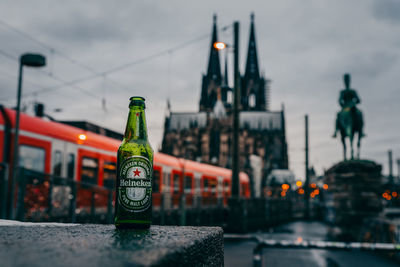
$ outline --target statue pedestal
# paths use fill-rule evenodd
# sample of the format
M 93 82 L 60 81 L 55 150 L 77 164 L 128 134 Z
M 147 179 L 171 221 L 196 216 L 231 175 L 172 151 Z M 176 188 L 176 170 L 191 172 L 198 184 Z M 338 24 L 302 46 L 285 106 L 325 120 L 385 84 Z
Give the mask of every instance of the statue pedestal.
M 370 217 L 375 217 L 383 209 L 381 198 L 382 190 L 381 171 L 382 167 L 374 162 L 366 160 L 352 160 L 348 161 L 343 161 L 336 164 L 326 171 L 324 181 L 329 187 L 326 197 L 326 211 L 325 215 L 326 220 L 334 226 L 332 233 L 334 233 L 332 237 L 347 240 L 355 240 L 359 238 L 359 232 L 364 219 Z

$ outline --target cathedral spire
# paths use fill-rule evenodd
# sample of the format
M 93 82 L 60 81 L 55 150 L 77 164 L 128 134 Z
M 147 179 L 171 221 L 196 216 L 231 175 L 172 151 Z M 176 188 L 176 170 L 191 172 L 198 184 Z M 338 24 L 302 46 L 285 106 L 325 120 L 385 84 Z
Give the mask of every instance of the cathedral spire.
M 252 12 L 251 17 L 250 32 L 248 49 L 245 72 L 244 76 L 242 80 L 242 88 L 241 92 L 242 96 L 242 105 L 244 110 L 248 110 L 263 111 L 268 109 L 268 81 L 260 74 L 257 51 L 256 44 L 254 20 L 254 15 Z
M 221 87 L 222 78 L 220 62 L 218 49 L 215 48 L 214 45 L 218 40 L 217 33 L 217 29 L 216 22 L 218 16 L 214 15 L 213 20 L 213 24 L 211 41 L 209 58 L 207 72 L 202 78 L 202 86 L 200 102 L 200 111 L 212 111 L 213 106 L 217 100 L 217 88 Z
M 216 14 L 214 14 L 213 21 L 213 30 L 211 42 L 210 47 L 210 53 L 207 72 L 207 77 L 210 79 L 221 82 L 221 71 L 219 55 L 219 50 L 214 47 L 214 43 L 218 41 L 217 34 L 217 28 L 216 24 L 217 22 L 217 18 Z
M 245 79 L 251 79 L 258 80 L 260 77 L 257 52 L 255 36 L 254 21 L 254 13 L 252 13 L 251 16 L 251 20 L 250 33 L 248 49 L 246 65 L 245 74 Z

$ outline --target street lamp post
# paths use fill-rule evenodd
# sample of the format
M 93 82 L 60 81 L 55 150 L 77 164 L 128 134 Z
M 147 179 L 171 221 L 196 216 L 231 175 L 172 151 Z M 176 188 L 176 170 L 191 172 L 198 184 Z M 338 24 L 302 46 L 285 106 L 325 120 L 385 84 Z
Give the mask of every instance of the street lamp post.
M 185 166 L 186 160 L 187 159 L 183 158 L 179 160 L 179 161 L 181 165 L 182 176 L 182 192 L 180 202 L 180 224 L 181 226 L 185 226 L 186 224 L 186 194 L 185 189 L 186 191 Z
M 39 54 L 35 54 L 27 53 L 20 56 L 19 67 L 18 89 L 17 92 L 17 103 L 15 125 L 15 129 L 13 147 L 13 156 L 12 167 L 11 169 L 12 173 L 11 190 L 9 195 L 10 203 L 9 217 L 14 220 L 14 196 L 15 182 L 18 176 L 17 173 L 17 169 L 19 159 L 18 150 L 18 146 L 20 119 L 20 106 L 21 102 L 22 86 L 23 66 L 34 67 L 42 67 L 46 65 L 46 58 Z
M 231 47 L 233 48 L 234 60 L 234 98 L 233 121 L 233 144 L 232 167 L 232 179 L 231 188 L 232 198 L 238 198 L 240 190 L 239 189 L 239 117 L 240 95 L 240 86 L 239 63 L 239 22 L 235 21 L 233 25 L 234 33 L 233 46 L 222 42 L 218 42 L 214 43 L 214 47 L 220 50 Z
M 234 32 L 233 41 L 234 65 L 234 98 L 233 121 L 233 140 L 232 169 L 231 197 L 229 200 L 229 207 L 230 211 L 228 227 L 234 231 L 241 232 L 245 231 L 247 223 L 246 222 L 246 203 L 240 197 L 239 169 L 239 112 L 241 95 L 240 90 L 239 58 L 239 22 L 235 21 L 233 25 Z M 217 43 L 213 46 L 218 49 L 223 49 L 229 45 Z
M 305 190 L 305 217 L 308 221 L 310 218 L 310 194 L 309 175 L 309 143 L 308 114 L 306 114 L 305 117 L 305 182 L 304 186 Z
M 231 190 L 233 198 L 239 198 L 239 116 L 240 94 L 240 86 L 239 63 L 239 22 L 235 21 L 234 24 L 234 103 L 233 126 L 233 159 L 232 170 L 232 188 Z

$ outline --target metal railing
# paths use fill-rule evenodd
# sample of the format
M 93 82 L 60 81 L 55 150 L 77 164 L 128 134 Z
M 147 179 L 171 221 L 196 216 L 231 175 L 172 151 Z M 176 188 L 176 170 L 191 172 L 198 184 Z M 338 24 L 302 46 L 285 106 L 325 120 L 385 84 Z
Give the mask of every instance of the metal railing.
M 14 198 L 16 204 L 9 204 L 8 209 L 12 211 L 8 219 L 14 219 L 22 221 L 53 221 L 70 222 L 113 223 L 113 218 L 115 189 L 101 186 L 91 183 L 80 181 L 23 168 L 18 168 L 18 178 L 13 193 L 9 192 Z M 214 211 L 213 215 L 218 214 L 223 214 L 224 207 L 222 199 L 212 199 L 212 203 L 203 204 L 202 197 L 198 199 L 186 194 L 184 199 L 179 195 L 171 195 L 171 200 L 177 200 L 166 205 L 165 195 L 161 193 L 155 193 L 152 201 L 158 203 L 157 208 L 153 208 L 153 218 L 158 223 L 162 225 L 166 224 L 183 225 L 222 224 L 223 220 L 207 222 L 211 219 L 215 217 L 202 213 L 207 210 Z M 205 220 L 200 220 L 199 215 Z M 182 205 L 183 201 L 187 205 Z
M 112 223 L 113 217 L 113 198 L 114 190 L 94 184 L 48 174 L 23 168 L 19 168 L 16 207 L 10 207 L 10 211 L 15 208 L 15 216 L 9 219 L 15 219 L 23 221 L 28 217 L 35 213 L 40 213 L 42 218 L 59 217 L 69 222 L 76 222 L 77 211 L 85 210 L 91 222 L 96 215 L 99 206 L 105 211 L 105 222 Z M 79 189 L 83 192 L 78 195 Z M 100 201 L 100 205 L 95 203 Z
M 53 175 L 22 168 L 18 168 L 18 178 L 15 184 L 15 189 L 8 192 L 8 203 L 9 219 L 36 221 L 84 222 L 97 223 L 112 223 L 113 217 L 114 188 L 100 186 L 96 184 Z M 229 227 L 231 210 L 222 197 L 185 194 L 183 198 L 179 193 L 170 195 L 168 193 L 153 193 L 153 223 L 163 225 L 208 225 Z M 243 232 L 253 231 L 290 220 L 292 212 L 292 204 L 290 199 L 277 200 L 261 199 L 242 199 L 243 209 L 232 222 L 236 226 L 240 221 Z M 2 201 L 0 207 L 6 202 Z
M 7 201 L 8 173 L 8 164 L 2 162 L 1 164 L 0 162 L 0 219 L 6 219 L 7 214 Z
M 264 248 L 293 249 L 317 249 L 330 250 L 349 251 L 353 250 L 370 251 L 400 252 L 400 243 L 392 244 L 394 243 L 376 243 L 354 242 L 337 242 L 333 241 L 295 240 L 297 241 L 289 240 L 282 240 L 264 239 L 258 236 L 253 235 L 224 234 L 224 239 L 234 241 L 249 241 L 257 243 L 253 250 L 253 267 L 261 267 L 263 262 L 262 252 Z

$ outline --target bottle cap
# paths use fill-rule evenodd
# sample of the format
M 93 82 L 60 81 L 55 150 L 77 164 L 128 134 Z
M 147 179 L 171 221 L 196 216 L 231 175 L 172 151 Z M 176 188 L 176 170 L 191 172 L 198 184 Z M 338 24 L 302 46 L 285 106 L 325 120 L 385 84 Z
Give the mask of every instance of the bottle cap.
M 130 98 L 130 102 L 129 107 L 135 106 L 139 106 L 145 108 L 145 98 L 144 98 L 140 96 L 133 96 Z

